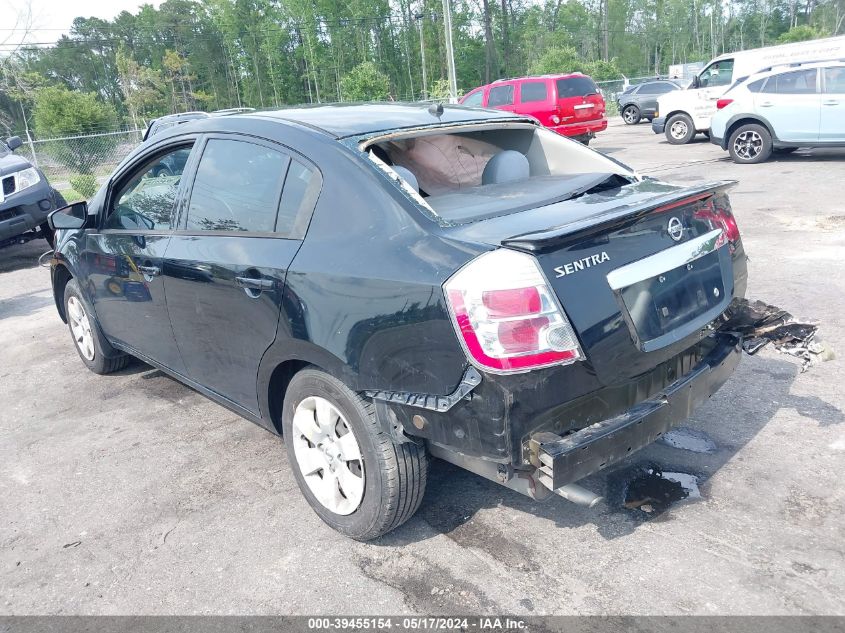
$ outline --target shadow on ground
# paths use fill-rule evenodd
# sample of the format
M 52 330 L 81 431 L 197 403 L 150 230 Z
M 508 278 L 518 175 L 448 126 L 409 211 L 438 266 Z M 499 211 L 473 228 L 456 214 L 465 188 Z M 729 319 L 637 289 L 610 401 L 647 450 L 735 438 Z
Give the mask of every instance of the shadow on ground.
M 43 240 L 39 239 L 23 244 L 18 244 L 0 248 L 0 273 L 8 273 L 23 269 L 37 267 L 39 256 L 45 252 L 51 250 L 48 244 Z

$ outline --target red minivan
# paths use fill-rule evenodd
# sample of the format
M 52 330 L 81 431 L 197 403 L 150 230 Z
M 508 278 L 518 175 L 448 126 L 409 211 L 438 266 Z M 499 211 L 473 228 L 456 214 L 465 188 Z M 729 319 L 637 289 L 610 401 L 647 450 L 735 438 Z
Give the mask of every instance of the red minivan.
M 598 132 L 606 129 L 605 102 L 592 78 L 580 73 L 537 76 L 500 80 L 473 90 L 459 100 L 462 105 L 493 108 L 533 116 L 545 126 L 561 135 L 574 138 L 585 144 Z

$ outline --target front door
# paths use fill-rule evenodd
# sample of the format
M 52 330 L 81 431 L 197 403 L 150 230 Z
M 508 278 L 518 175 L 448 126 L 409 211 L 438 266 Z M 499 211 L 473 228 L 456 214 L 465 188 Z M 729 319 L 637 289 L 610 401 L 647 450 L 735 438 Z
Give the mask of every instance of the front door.
M 275 340 L 287 270 L 298 249 L 320 187 L 320 173 L 306 161 L 277 144 L 230 136 L 208 138 L 201 154 L 186 209 L 169 246 L 164 267 L 165 289 L 173 330 L 191 379 L 253 412 L 258 412 L 257 380 L 258 366 L 265 351 Z
M 770 76 L 759 92 L 754 96 L 755 110 L 769 122 L 776 137 L 781 141 L 798 143 L 802 142 L 813 143 L 818 141 L 821 107 L 821 96 L 817 89 L 817 68 L 782 73 Z
M 148 160 L 118 179 L 105 201 L 98 231 L 88 236 L 84 256 L 88 273 L 89 289 L 100 325 L 110 338 L 165 366 L 179 372 L 185 370 L 171 330 L 161 274 L 164 256 L 169 243 L 175 216 L 175 205 L 182 191 L 181 174 L 192 151 L 191 140 L 157 152 Z M 163 163 L 176 166 L 166 175 L 158 175 Z
M 845 66 L 835 66 L 823 69 L 824 77 L 824 93 L 822 97 L 821 115 L 819 141 L 829 143 L 845 143 Z

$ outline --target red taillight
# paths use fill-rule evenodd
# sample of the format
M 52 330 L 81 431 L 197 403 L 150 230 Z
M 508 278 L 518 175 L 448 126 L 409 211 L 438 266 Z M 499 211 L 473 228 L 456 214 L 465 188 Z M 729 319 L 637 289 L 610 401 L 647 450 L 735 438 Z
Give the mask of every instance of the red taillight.
M 570 362 L 580 359 L 582 355 L 574 332 L 533 257 L 505 248 L 480 255 L 443 284 L 450 309 L 463 345 L 471 360 L 481 368 L 500 373 L 514 372 Z
M 482 302 L 487 309 L 489 316 L 496 318 L 527 315 L 539 313 L 541 309 L 540 295 L 536 287 L 522 288 L 488 291 L 482 292 Z
M 740 233 L 735 219 L 730 208 L 716 206 L 711 198 L 692 214 L 695 219 L 702 220 L 708 223 L 711 228 L 720 228 L 729 242 L 734 243 L 740 239 Z
M 724 108 L 733 102 L 733 99 L 728 98 L 724 98 L 722 99 L 718 99 L 716 105 L 718 110 L 720 110 Z

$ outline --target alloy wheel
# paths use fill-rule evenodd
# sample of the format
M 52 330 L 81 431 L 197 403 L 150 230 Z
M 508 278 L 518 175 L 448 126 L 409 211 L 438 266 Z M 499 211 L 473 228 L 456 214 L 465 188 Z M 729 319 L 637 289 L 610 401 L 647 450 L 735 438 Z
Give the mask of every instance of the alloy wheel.
M 77 297 L 71 296 L 68 300 L 67 309 L 71 331 L 76 345 L 84 357 L 90 361 L 94 360 L 95 352 L 93 336 L 90 321 L 82 303 Z
M 330 401 L 321 397 L 313 396 L 304 399 L 299 403 L 294 413 L 292 424 L 294 435 L 292 439 L 297 464 L 310 491 L 323 506 L 335 514 L 348 515 L 354 512 L 360 505 L 364 495 L 365 481 L 364 465 L 360 447 L 351 427 L 341 412 Z
M 623 112 L 623 118 L 625 122 L 629 124 L 633 124 L 636 120 L 635 111 L 632 107 L 626 107 Z
M 755 131 L 751 130 L 747 130 L 737 135 L 733 144 L 734 153 L 741 159 L 746 161 L 755 159 L 761 153 L 763 146 L 763 138 Z

